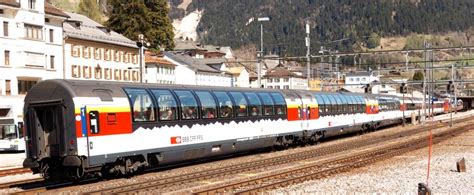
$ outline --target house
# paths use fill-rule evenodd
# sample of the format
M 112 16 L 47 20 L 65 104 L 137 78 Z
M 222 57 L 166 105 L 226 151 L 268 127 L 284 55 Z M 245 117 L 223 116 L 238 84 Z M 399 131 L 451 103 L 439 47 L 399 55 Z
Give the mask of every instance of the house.
M 145 62 L 146 66 L 145 70 L 145 82 L 148 83 L 172 84 L 175 84 L 175 71 L 176 65 L 169 61 L 165 59 L 164 60 L 164 56 L 161 52 L 160 54 L 147 51 L 146 53 L 145 51 Z
M 65 67 L 64 77 L 68 79 L 95 80 L 120 81 L 131 82 L 140 82 L 139 50 L 135 42 L 118 33 L 114 32 L 89 18 L 83 15 L 72 13 L 67 13 L 70 17 L 64 22 L 64 51 L 65 59 L 64 63 Z
M 263 84 L 265 88 L 282 89 L 295 89 L 306 90 L 308 87 L 307 81 L 305 77 L 296 74 L 283 67 L 277 67 L 271 70 L 270 70 L 263 76 L 262 83 Z
M 0 0 L 0 114 L 0 118 L 7 117 L 18 122 L 22 120 L 23 106 L 23 100 L 28 90 L 39 81 L 49 79 L 63 78 L 63 55 L 62 40 L 63 34 L 62 27 L 63 21 L 69 17 L 68 15 L 45 1 L 27 0 Z
M 175 83 L 178 84 L 192 85 L 211 86 L 224 86 L 229 87 L 233 86 L 232 81 L 232 76 L 226 73 L 211 67 L 203 63 L 198 59 L 192 58 L 191 56 L 177 52 L 164 52 L 164 59 L 176 65 L 175 72 Z
M 242 66 L 238 67 L 232 67 L 228 68 L 228 72 L 233 76 L 233 86 L 238 87 L 250 87 L 250 82 L 249 77 L 250 75 L 246 68 Z

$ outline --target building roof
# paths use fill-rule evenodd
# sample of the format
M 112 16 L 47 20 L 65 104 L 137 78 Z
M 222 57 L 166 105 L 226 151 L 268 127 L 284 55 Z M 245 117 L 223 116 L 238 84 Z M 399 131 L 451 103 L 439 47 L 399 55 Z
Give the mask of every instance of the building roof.
M 51 4 L 47 2 L 45 2 L 45 13 L 48 14 L 61 17 L 67 18 L 71 17 L 70 16 L 61 10 L 55 7 Z
M 0 5 L 4 5 L 11 6 L 19 8 L 20 7 L 20 3 L 15 0 L 0 0 Z
M 227 71 L 228 72 L 233 75 L 240 75 L 242 71 L 246 70 L 246 68 L 242 66 L 240 67 L 229 67 Z
M 146 51 L 148 52 L 145 52 L 145 63 L 148 64 L 152 64 L 163 65 L 169 67 L 175 67 L 176 65 L 169 61 L 163 58 L 163 55 L 159 55 L 155 53 L 150 52 Z
M 175 40 L 175 46 L 174 50 L 182 51 L 187 50 L 203 50 L 203 48 L 199 47 L 197 43 L 193 41 L 185 40 Z
M 224 58 L 202 58 L 198 59 L 195 59 L 205 64 L 209 65 L 222 64 L 226 62 L 227 60 Z
M 98 42 L 123 46 L 127 47 L 138 48 L 135 42 L 127 38 L 120 34 L 110 30 L 98 23 L 87 17 L 83 15 L 72 13 L 66 12 L 70 17 L 64 24 L 64 32 L 68 37 Z
M 179 53 L 171 52 L 165 52 L 164 55 L 169 58 L 181 64 L 186 65 L 198 71 L 216 73 L 220 73 L 220 71 L 210 67 L 204 63 L 200 61 L 199 60 L 187 55 L 183 55 Z
M 286 78 L 290 77 L 303 78 L 305 77 L 296 74 L 288 70 L 289 69 L 283 68 L 278 67 L 272 70 L 271 70 L 264 75 L 264 77 L 274 77 L 281 78 L 286 77 Z

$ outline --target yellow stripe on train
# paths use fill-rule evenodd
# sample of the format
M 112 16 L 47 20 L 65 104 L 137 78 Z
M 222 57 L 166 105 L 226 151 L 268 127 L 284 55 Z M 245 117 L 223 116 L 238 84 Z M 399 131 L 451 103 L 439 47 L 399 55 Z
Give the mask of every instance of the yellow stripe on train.
M 100 113 L 112 113 L 127 112 L 131 112 L 130 107 L 125 107 L 107 106 L 85 106 L 87 107 L 87 111 L 97 111 Z M 75 107 L 75 114 L 80 114 L 81 112 L 81 107 Z

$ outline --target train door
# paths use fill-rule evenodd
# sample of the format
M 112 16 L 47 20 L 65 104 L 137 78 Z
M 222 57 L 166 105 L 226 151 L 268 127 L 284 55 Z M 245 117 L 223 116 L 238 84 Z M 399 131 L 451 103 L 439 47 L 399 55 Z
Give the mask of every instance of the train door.
M 314 109 L 314 106 L 312 102 L 312 96 L 308 94 L 295 94 L 300 98 L 301 102 L 300 113 L 301 116 L 300 117 L 302 125 L 302 129 L 305 130 L 309 130 L 310 128 L 310 121 L 309 121 L 311 118 L 311 110 Z
M 87 107 L 85 106 L 83 107 L 81 107 L 81 128 L 82 136 L 86 138 L 86 143 L 84 144 L 78 145 L 78 147 L 82 147 L 78 150 L 86 151 L 87 156 L 88 164 L 90 164 L 90 146 L 88 128 L 87 129 L 88 121 L 88 116 Z
M 26 139 L 29 150 L 27 157 L 46 158 L 56 158 L 62 156 L 66 152 L 65 145 L 64 132 L 65 126 L 63 118 L 65 115 L 64 108 L 61 104 L 49 103 L 32 105 L 28 108 L 26 115 L 26 121 L 27 127 L 31 129 L 31 135 L 27 135 Z M 38 149 L 35 151 L 32 150 L 33 146 Z
M 95 147 L 94 144 L 94 140 L 91 139 L 91 135 L 98 134 L 99 132 L 99 112 L 96 110 L 90 109 L 85 106 L 81 108 L 81 125 L 82 133 L 86 140 L 86 144 L 83 144 L 83 150 L 86 151 L 89 164 L 91 164 L 90 160 L 90 156 L 94 154 Z

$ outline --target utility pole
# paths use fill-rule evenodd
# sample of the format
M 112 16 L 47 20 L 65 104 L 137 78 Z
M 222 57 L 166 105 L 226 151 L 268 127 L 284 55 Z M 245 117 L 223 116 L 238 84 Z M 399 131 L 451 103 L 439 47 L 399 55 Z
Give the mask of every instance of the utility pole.
M 139 38 L 138 36 L 139 42 L 136 44 L 139 46 L 139 50 L 140 64 L 139 62 L 140 68 L 139 66 L 140 70 L 140 83 L 143 83 L 143 54 L 144 40 L 144 36 L 143 34 L 139 34 Z
M 423 112 L 421 117 L 420 118 L 422 124 L 425 124 L 426 110 L 426 79 L 427 75 L 426 62 L 427 57 L 426 50 L 426 43 L 425 41 L 423 45 L 424 49 L 424 68 L 423 85 L 423 97 L 422 108 Z
M 408 71 L 409 57 L 409 52 L 407 52 L 405 56 L 406 60 L 406 71 Z
M 268 17 L 261 17 L 257 18 L 257 21 L 260 22 L 260 52 L 257 52 L 260 54 L 257 54 L 258 60 L 257 74 L 258 78 L 257 82 L 258 86 L 258 88 L 260 88 L 262 87 L 261 80 L 262 74 L 261 76 L 262 62 L 263 54 L 264 50 L 263 45 L 263 22 L 268 21 L 270 21 L 270 18 Z
M 310 87 L 310 76 L 311 72 L 310 67 L 310 34 L 310 26 L 308 20 L 306 23 L 306 39 L 305 39 L 307 50 L 306 56 L 307 64 L 307 88 L 309 91 Z

